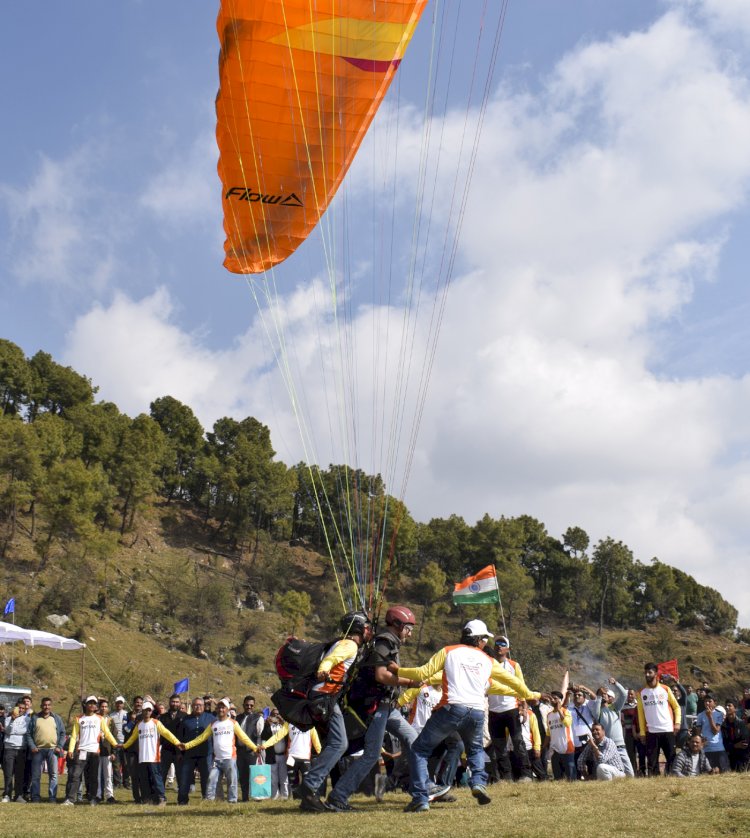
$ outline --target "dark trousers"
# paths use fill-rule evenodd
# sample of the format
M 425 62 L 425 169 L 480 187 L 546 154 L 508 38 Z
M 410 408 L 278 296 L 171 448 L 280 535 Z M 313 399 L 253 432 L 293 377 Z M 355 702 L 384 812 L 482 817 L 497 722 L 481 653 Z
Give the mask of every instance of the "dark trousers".
M 82 778 L 85 782 L 87 799 L 91 801 L 96 799 L 98 784 L 100 761 L 99 753 L 88 753 L 83 762 L 77 755 L 69 765 L 70 775 L 66 788 L 66 798 L 75 804 Z
M 138 771 L 141 789 L 142 803 L 146 803 L 150 801 L 156 803 L 165 799 L 164 785 L 162 781 L 162 777 L 159 763 L 138 763 Z
M 653 733 L 649 732 L 646 739 L 646 746 L 649 775 L 656 776 L 660 775 L 659 764 L 659 756 L 661 750 L 666 760 L 665 773 L 668 773 L 675 755 L 675 736 L 674 732 Z
M 535 758 L 533 749 L 527 749 L 527 757 L 530 767 L 532 775 L 538 780 L 542 781 L 548 779 L 545 765 L 540 758 Z M 520 778 L 521 774 L 521 770 L 520 761 L 517 757 L 514 750 L 510 755 L 514 771 L 514 778 Z
M 175 775 L 179 783 L 179 779 L 181 771 L 182 755 L 180 751 L 172 751 L 162 747 L 160 755 L 160 762 L 162 782 L 166 785 L 167 776 L 171 765 L 175 764 Z
M 513 709 L 498 713 L 490 711 L 488 715 L 489 732 L 496 753 L 499 772 L 501 779 L 513 780 L 513 772 L 506 746 L 506 732 L 510 736 L 514 751 L 518 756 L 520 776 L 531 778 L 531 771 L 525 746 L 517 707 Z
M 201 795 L 204 800 L 206 795 L 209 770 L 207 755 L 194 755 L 187 751 L 183 756 L 179 770 L 178 779 L 178 804 L 187 804 L 189 800 L 190 787 L 193 783 L 195 771 L 198 770 L 200 779 Z
M 250 766 L 256 762 L 257 757 L 253 752 L 246 748 L 237 748 L 236 761 L 239 787 L 242 801 L 247 802 L 250 798 L 249 790 L 250 772 Z
M 305 778 L 310 767 L 310 760 L 305 760 L 295 757 L 292 765 L 287 766 L 288 781 L 291 795 L 294 796 L 294 790 L 303 784 Z
M 561 754 L 551 751 L 551 762 L 554 779 L 559 780 L 565 779 L 570 780 L 576 780 L 577 776 L 577 772 L 574 754 Z
M 127 771 L 131 781 L 131 789 L 133 798 L 135 803 L 145 802 L 148 796 L 148 788 L 146 788 L 145 795 L 141 785 L 141 780 L 138 769 L 138 743 L 126 751 L 126 757 Z
M 129 775 L 127 767 L 127 756 L 125 751 L 121 749 L 117 749 L 114 753 L 113 774 L 113 783 L 115 787 L 129 786 Z
M 27 749 L 23 747 L 18 748 L 6 745 L 4 749 L 3 757 L 4 787 L 4 796 L 17 798 L 22 796 L 23 792 L 24 773 L 25 773 Z

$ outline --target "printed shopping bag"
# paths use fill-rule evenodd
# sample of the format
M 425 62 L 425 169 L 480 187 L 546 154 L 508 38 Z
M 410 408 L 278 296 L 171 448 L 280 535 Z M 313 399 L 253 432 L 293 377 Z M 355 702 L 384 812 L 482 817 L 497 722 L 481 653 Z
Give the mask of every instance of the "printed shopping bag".
M 271 767 L 265 763 L 265 757 L 262 751 L 258 756 L 257 764 L 250 766 L 250 794 L 252 799 L 270 799 L 272 794 L 271 773 Z

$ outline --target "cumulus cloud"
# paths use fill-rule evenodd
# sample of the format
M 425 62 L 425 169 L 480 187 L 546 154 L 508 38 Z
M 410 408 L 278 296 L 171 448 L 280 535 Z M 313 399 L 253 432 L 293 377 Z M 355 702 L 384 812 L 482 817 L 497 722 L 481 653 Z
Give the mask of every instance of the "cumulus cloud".
M 161 223 L 182 229 L 186 223 L 215 227 L 220 211 L 220 196 L 216 171 L 217 152 L 215 139 L 212 131 L 198 136 L 187 149 L 173 148 L 170 160 L 145 186 L 140 197 L 140 205 L 158 217 Z
M 99 194 L 94 180 L 102 157 L 96 147 L 87 144 L 60 161 L 41 154 L 36 173 L 26 188 L 0 184 L 0 199 L 5 206 L 11 223 L 11 236 L 9 244 L 9 262 L 14 275 L 24 282 L 39 282 L 64 288 L 75 285 L 90 290 L 100 290 L 107 285 L 114 271 L 114 257 L 113 248 L 116 226 L 112 221 L 113 212 L 105 210 L 106 204 L 95 199 Z
M 747 79 L 694 20 L 687 4 L 675 4 L 648 29 L 583 46 L 567 54 L 535 94 L 501 88 L 491 103 L 462 239 L 463 275 L 455 279 L 444 318 L 428 397 L 420 414 L 423 377 L 430 365 L 434 309 L 405 310 L 401 300 L 388 306 L 343 299 L 338 320 L 331 318 L 325 282 L 317 280 L 269 301 L 228 348 L 207 350 L 200 335 L 182 332 L 175 300 L 164 289 L 137 302 L 121 294 L 107 307 L 97 306 L 74 323 L 65 360 L 94 378 L 102 393 L 133 413 L 147 408 L 149 400 L 168 393 L 191 405 L 207 426 L 221 415 L 253 415 L 268 423 L 281 456 L 290 463 L 303 456 L 323 463 L 347 461 L 383 473 L 395 493 L 414 453 L 406 503 L 420 520 L 457 512 L 472 522 L 484 514 L 534 514 L 557 536 L 569 525 L 582 525 L 595 540 L 610 535 L 626 542 L 643 562 L 655 555 L 721 591 L 750 623 L 747 560 L 748 526 L 750 374 L 664 378 L 657 365 L 663 331 L 690 303 L 697 283 L 717 281 L 722 251 L 732 234 L 730 215 L 746 207 L 750 173 L 750 107 Z M 155 181 L 142 199 L 151 212 L 179 202 L 184 178 L 178 166 Z M 461 115 L 450 115 L 432 132 L 441 139 L 443 186 L 456 176 L 450 162 L 461 142 Z M 415 119 L 401 125 L 403 182 L 413 182 L 420 130 Z M 305 421 L 303 447 L 289 399 L 290 392 Z M 286 380 L 275 371 L 272 347 L 281 352 Z M 703 9 L 731 11 L 733 5 L 705 0 Z M 198 185 L 182 198 L 188 214 L 200 214 L 190 203 Z M 421 416 L 421 433 L 413 452 L 409 440 Z M 435 219 L 448 224 L 448 215 L 435 207 Z M 356 193 L 364 167 L 353 170 Z M 204 158 L 200 140 L 191 153 Z

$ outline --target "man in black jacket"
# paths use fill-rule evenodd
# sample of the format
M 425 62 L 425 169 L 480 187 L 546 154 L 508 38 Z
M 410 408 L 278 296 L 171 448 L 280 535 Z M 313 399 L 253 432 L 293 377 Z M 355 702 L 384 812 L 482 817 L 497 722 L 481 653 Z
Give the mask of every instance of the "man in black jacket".
M 161 737 L 160 745 L 161 749 L 160 769 L 163 783 L 165 787 L 170 766 L 175 764 L 175 774 L 178 779 L 181 772 L 182 752 L 166 739 Z M 181 696 L 177 693 L 173 693 L 170 697 L 168 710 L 159 716 L 159 722 L 171 733 L 179 738 L 179 730 L 181 722 L 185 719 L 187 714 L 181 710 Z
M 745 722 L 741 720 L 737 714 L 737 706 L 734 700 L 727 700 L 725 703 L 726 715 L 721 727 L 723 741 L 725 750 L 728 756 L 730 767 L 733 771 L 746 771 L 750 757 L 750 732 Z
M 263 730 L 265 726 L 265 721 L 262 712 L 255 712 L 255 698 L 251 695 L 246 695 L 243 700 L 243 712 L 237 716 L 236 721 L 254 744 L 259 745 L 263 742 Z M 236 756 L 238 780 L 242 802 L 248 802 L 250 798 L 249 780 L 250 776 L 250 766 L 257 758 L 255 754 L 237 740 L 236 745 L 237 758 Z
M 209 758 L 212 748 L 210 740 L 182 753 L 181 768 L 178 778 L 178 805 L 188 805 L 190 788 L 193 783 L 195 771 L 199 772 L 202 799 L 206 798 L 207 786 L 209 771 Z M 191 741 L 199 736 L 215 719 L 212 713 L 205 712 L 204 698 L 198 697 L 192 701 L 192 713 L 183 717 L 180 721 L 176 735 L 183 742 Z
M 388 670 L 389 663 L 399 665 L 399 648 L 412 633 L 415 623 L 414 613 L 406 606 L 392 606 L 386 613 L 386 627 L 375 636 L 371 649 L 361 664 L 357 680 L 352 688 L 352 693 L 361 695 L 363 699 L 361 710 L 370 720 L 364 739 L 364 750 L 361 756 L 353 762 L 339 779 L 326 801 L 330 808 L 340 811 L 348 811 L 352 809 L 348 802 L 350 796 L 355 793 L 380 756 L 386 731 L 396 736 L 406 751 L 418 735 L 413 727 L 406 722 L 396 705 L 401 686 L 413 686 L 408 679 L 402 678 Z

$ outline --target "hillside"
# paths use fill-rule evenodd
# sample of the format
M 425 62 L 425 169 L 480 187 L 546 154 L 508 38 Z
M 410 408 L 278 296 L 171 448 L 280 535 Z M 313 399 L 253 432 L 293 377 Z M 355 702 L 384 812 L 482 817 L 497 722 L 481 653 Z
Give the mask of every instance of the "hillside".
M 307 636 L 326 637 L 341 608 L 332 589 L 329 560 L 306 547 L 275 543 L 265 544 L 253 561 L 217 553 L 189 508 L 183 505 L 161 503 L 121 542 L 113 556 L 100 566 L 88 600 L 74 606 L 61 633 L 86 641 L 84 691 L 104 694 L 148 692 L 166 697 L 175 681 L 189 676 L 192 693 L 209 691 L 239 699 L 249 691 L 265 703 L 277 685 L 272 662 L 277 648 L 293 625 L 274 607 L 280 591 L 289 586 L 308 593 L 314 605 L 308 618 L 297 628 Z M 573 679 L 595 687 L 611 673 L 627 684 L 639 684 L 644 660 L 678 658 L 684 682 L 709 681 L 722 696 L 736 693 L 750 678 L 750 647 L 704 630 L 678 629 L 664 622 L 644 630 L 604 630 L 600 636 L 595 625 L 566 620 L 539 609 L 509 628 L 514 654 L 523 664 L 529 683 L 550 689 L 559 684 L 567 667 Z M 5 560 L 3 590 L 16 597 L 16 622 L 54 631 L 41 604 L 50 587 L 66 588 L 76 581 L 54 567 L 37 572 L 38 562 L 29 537 L 16 538 L 13 560 Z M 35 694 L 49 693 L 63 711 L 73 704 L 81 689 L 81 654 L 38 648 L 26 650 L 17 644 L 13 653 L 15 683 L 31 687 Z M 468 612 L 447 605 L 437 618 L 427 618 L 417 655 L 415 638 L 403 653 L 408 662 L 422 662 L 433 650 L 454 639 Z M 389 600 L 414 603 L 415 580 L 403 576 L 389 589 Z M 9 683 L 11 648 L 0 647 L 1 680 Z M 483 606 L 481 615 L 497 626 L 495 607 Z M 261 602 L 264 610 L 247 607 Z M 198 606 L 190 597 L 198 593 Z M 423 609 L 413 606 L 419 618 Z

